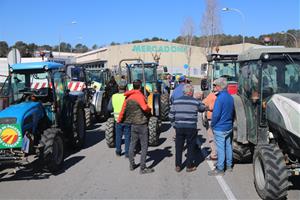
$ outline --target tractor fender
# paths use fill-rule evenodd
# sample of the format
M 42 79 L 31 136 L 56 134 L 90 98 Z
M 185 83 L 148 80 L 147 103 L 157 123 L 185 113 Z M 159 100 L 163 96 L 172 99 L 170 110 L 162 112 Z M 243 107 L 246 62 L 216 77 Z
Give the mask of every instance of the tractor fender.
M 101 113 L 102 109 L 102 103 L 104 92 L 105 91 L 98 91 L 94 93 L 92 100 L 92 105 L 94 106 L 96 113 Z
M 237 130 L 236 129 L 235 133 L 233 137 L 237 140 L 235 141 L 239 142 L 243 144 L 248 144 L 247 133 L 246 117 L 244 105 L 242 100 L 240 96 L 236 95 L 232 95 L 234 102 L 235 116 L 236 122 L 234 125 Z
M 153 96 L 153 107 L 152 105 L 153 112 L 153 116 L 155 116 L 159 118 L 160 118 L 160 94 L 158 93 L 154 93 Z
M 81 91 L 72 91 L 68 94 L 70 94 L 71 97 L 72 95 L 72 99 L 73 101 L 78 100 L 85 103 L 85 93 Z

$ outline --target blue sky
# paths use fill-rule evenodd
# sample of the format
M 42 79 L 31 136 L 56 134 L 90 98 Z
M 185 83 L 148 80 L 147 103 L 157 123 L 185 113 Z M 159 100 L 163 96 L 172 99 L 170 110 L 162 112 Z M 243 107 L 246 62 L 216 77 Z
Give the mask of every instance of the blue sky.
M 39 45 L 45 44 L 54 45 L 58 44 L 61 36 L 61 40 L 73 44 L 82 43 L 90 47 L 94 44 L 101 45 L 106 45 L 115 42 L 123 43 L 138 39 L 151 38 L 155 36 L 171 40 L 180 35 L 181 29 L 186 18 L 190 17 L 194 20 L 196 28 L 196 35 L 200 35 L 200 23 L 205 7 L 205 0 L 50 0 L 0 0 L 0 40 L 7 41 L 9 45 L 13 45 L 17 41 L 23 41 L 27 43 L 33 42 Z M 241 34 L 243 24 L 241 16 L 236 12 L 222 12 L 221 8 L 226 7 L 235 8 L 241 10 L 245 16 L 245 26 L 244 28 L 246 36 L 258 36 L 262 34 L 276 32 L 285 31 L 289 29 L 300 29 L 300 0 L 219 0 L 220 14 L 223 33 L 235 35 Z M 76 21 L 76 24 L 71 24 L 72 21 Z

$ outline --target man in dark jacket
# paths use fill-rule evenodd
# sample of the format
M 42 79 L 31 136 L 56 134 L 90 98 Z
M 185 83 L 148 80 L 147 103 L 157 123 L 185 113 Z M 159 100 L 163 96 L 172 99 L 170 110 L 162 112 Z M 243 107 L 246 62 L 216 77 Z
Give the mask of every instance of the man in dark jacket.
M 175 129 L 176 133 L 175 147 L 176 151 L 175 171 L 180 172 L 182 168 L 182 154 L 185 141 L 187 139 L 187 152 L 186 171 L 191 172 L 196 170 L 196 166 L 193 165 L 194 157 L 194 150 L 196 143 L 197 130 L 198 112 L 204 112 L 206 108 L 204 104 L 194 98 L 193 99 L 193 94 L 194 90 L 192 85 L 186 83 L 183 88 L 183 93 L 184 95 L 173 101 L 169 115 L 170 120 L 172 125 Z
M 233 123 L 234 109 L 234 103 L 233 98 L 227 91 L 227 82 L 226 78 L 219 78 L 214 81 L 214 86 L 217 93 L 217 98 L 214 105 L 211 124 L 214 134 L 217 147 L 217 154 L 218 156 L 216 168 L 213 170 L 208 172 L 209 176 L 223 175 L 225 167 L 225 158 L 226 160 L 226 170 L 230 172 L 232 171 L 232 161 L 233 157 L 232 150 L 232 143 L 231 145 Z
M 134 151 L 138 141 L 140 139 L 141 149 L 140 174 L 153 173 L 154 169 L 146 167 L 146 160 L 148 145 L 148 119 L 151 114 L 151 108 L 147 105 L 145 97 L 141 91 L 141 81 L 136 79 L 133 83 L 133 90 L 125 92 L 126 99 L 124 103 L 118 119 L 118 123 L 124 123 L 131 124 L 131 138 L 129 150 L 129 154 L 130 170 L 134 170 L 136 167 L 134 160 Z

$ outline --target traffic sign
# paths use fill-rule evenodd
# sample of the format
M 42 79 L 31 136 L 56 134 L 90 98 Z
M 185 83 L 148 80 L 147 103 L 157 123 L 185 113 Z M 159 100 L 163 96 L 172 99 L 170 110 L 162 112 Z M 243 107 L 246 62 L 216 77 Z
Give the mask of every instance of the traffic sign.
M 184 64 L 184 69 L 188 69 L 189 68 L 188 64 Z

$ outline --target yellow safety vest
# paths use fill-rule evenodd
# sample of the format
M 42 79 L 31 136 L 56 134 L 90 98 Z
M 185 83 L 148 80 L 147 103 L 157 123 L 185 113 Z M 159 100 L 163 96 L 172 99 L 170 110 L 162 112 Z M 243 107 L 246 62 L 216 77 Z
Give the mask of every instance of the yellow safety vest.
M 120 111 L 121 112 L 123 104 L 125 100 L 125 98 L 124 93 L 117 93 L 113 95 L 112 96 L 112 103 L 114 115 L 115 120 L 116 122 L 119 116 Z

